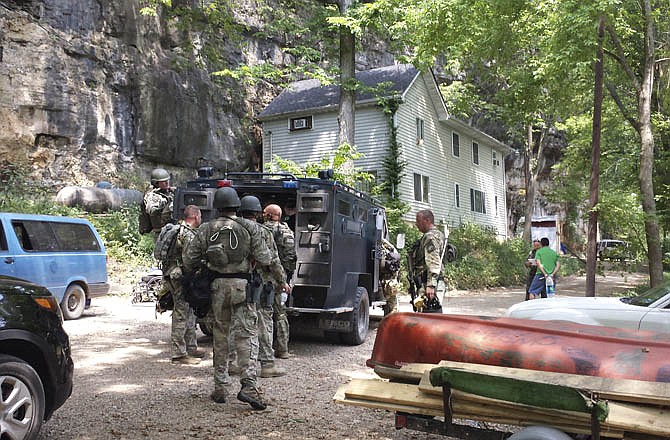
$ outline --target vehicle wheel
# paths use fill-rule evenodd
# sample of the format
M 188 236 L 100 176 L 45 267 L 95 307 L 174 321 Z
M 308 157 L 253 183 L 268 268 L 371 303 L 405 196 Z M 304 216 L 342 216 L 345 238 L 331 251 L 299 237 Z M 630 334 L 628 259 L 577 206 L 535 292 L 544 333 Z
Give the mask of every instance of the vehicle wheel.
M 198 323 L 200 329 L 203 334 L 207 336 L 212 336 L 213 334 L 212 330 L 207 323 L 204 322 L 199 320 Z
M 67 289 L 61 303 L 61 308 L 63 313 L 64 319 L 68 320 L 77 319 L 81 316 L 85 308 L 86 296 L 84 289 L 79 284 L 72 284 Z
M 572 440 L 572 438 L 564 432 L 554 428 L 545 426 L 530 426 L 516 433 L 507 439 L 510 440 Z
M 34 439 L 37 435 L 43 422 L 45 409 L 45 395 L 43 386 L 37 373 L 29 364 L 18 358 L 6 355 L 0 355 L 0 430 L 3 434 L 1 438 L 22 439 Z
M 349 320 L 351 324 L 351 331 L 341 335 L 343 342 L 350 345 L 359 345 L 365 341 L 368 332 L 369 324 L 369 299 L 367 291 L 364 287 L 357 287 L 356 295 L 357 301 L 357 305 L 352 312 L 350 312 Z

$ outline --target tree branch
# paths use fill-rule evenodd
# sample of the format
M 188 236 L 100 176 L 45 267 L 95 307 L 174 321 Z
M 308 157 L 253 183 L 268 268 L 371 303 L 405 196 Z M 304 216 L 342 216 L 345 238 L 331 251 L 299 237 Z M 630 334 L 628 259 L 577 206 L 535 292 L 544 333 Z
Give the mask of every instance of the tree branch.
M 610 23 L 606 23 L 606 30 L 609 35 L 611 40 L 614 45 L 617 54 L 614 58 L 621 66 L 626 74 L 632 82 L 637 92 L 639 93 L 641 89 L 641 85 L 637 77 L 631 68 L 627 61 L 625 56 L 625 52 L 622 45 L 616 32 L 613 28 Z
M 635 117 L 631 116 L 613 84 L 608 81 L 606 85 L 610 95 L 617 105 L 625 119 L 639 132 L 640 128 L 638 121 Z

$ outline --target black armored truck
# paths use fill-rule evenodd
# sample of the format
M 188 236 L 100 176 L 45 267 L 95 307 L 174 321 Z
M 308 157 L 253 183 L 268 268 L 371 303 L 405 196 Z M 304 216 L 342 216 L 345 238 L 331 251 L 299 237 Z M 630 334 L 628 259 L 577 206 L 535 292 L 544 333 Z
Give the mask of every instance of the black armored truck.
M 383 289 L 380 284 L 381 240 L 388 239 L 388 230 L 384 208 L 380 203 L 368 195 L 333 179 L 332 170 L 319 172 L 319 178 L 299 178 L 287 173 L 253 173 L 243 172 L 227 173 L 223 178 L 214 178 L 210 167 L 198 169 L 198 178 L 175 190 L 174 215 L 181 217 L 185 206 L 194 205 L 201 209 L 203 222 L 216 217 L 216 211 L 213 207 L 214 194 L 219 187 L 230 186 L 237 190 L 239 196 L 253 195 L 259 198 L 262 205 L 277 204 L 287 213 L 294 214 L 287 222 L 294 232 L 297 261 L 291 282 L 293 289 L 287 303 L 287 312 L 290 317 L 298 318 L 320 328 L 328 338 L 353 345 L 362 344 L 368 332 L 370 305 L 384 305 Z

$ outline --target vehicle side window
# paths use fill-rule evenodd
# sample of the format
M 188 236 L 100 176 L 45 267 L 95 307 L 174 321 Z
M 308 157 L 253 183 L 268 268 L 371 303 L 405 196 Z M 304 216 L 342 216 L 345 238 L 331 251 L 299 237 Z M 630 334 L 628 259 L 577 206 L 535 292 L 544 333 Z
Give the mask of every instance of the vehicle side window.
M 54 252 L 59 250 L 57 241 L 52 229 L 48 222 L 36 221 L 13 221 L 12 224 L 23 249 L 27 251 L 39 251 Z
M 8 250 L 8 246 L 6 236 L 4 230 L 1 223 L 0 224 L 0 251 L 6 251 Z
M 100 251 L 100 246 L 95 236 L 89 226 L 85 224 L 71 223 L 52 223 L 53 230 L 57 239 L 60 251 Z
M 337 209 L 338 214 L 348 217 L 351 215 L 351 205 L 348 201 L 344 200 L 340 199 L 342 200 L 338 200 Z

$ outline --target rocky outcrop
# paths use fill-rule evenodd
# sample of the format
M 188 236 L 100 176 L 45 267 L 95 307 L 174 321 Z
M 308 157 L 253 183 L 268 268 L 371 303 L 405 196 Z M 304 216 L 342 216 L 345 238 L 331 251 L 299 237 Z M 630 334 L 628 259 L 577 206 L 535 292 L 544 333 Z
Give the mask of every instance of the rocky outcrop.
M 58 186 L 65 184 L 90 185 L 99 180 L 115 181 L 122 173 L 148 174 L 148 170 L 158 164 L 170 169 L 176 181 L 191 176 L 193 168 L 204 161 L 216 167 L 243 170 L 254 166 L 250 162 L 255 144 L 252 131 L 242 123 L 248 114 L 244 93 L 230 93 L 240 87 L 231 81 L 213 82 L 205 70 L 189 67 L 191 54 L 183 54 L 179 32 L 167 28 L 157 18 L 141 16 L 138 2 L 131 0 L 96 1 L 92 0 L 70 1 L 0 1 L 0 157 L 6 161 L 26 163 L 33 168 L 35 176 Z

